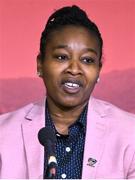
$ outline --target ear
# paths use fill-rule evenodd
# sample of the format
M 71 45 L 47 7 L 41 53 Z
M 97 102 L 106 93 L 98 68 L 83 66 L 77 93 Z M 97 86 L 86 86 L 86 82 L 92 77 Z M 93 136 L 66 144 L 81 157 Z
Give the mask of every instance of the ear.
M 102 69 L 102 64 L 103 66 L 102 62 L 103 61 L 99 62 L 99 76 L 100 74 L 100 73 Z
M 100 80 L 100 74 L 102 67 L 102 63 L 100 63 L 99 67 L 98 74 L 96 82 L 97 84 Z
M 42 69 L 43 65 L 40 54 L 38 54 L 37 59 L 37 72 L 38 76 L 40 76 L 41 77 L 43 73 L 41 72 L 43 72 Z

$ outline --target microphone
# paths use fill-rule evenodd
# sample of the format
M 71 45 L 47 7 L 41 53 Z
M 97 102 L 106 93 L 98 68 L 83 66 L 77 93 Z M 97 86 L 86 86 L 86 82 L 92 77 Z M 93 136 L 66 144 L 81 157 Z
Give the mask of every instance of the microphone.
M 41 128 L 38 133 L 38 137 L 40 144 L 44 146 L 48 159 L 47 160 L 47 171 L 46 175 L 47 174 L 46 176 L 44 171 L 44 179 L 55 179 L 56 174 L 57 162 L 55 155 L 55 149 L 56 137 L 54 132 L 53 131 L 53 130 L 48 127 L 43 127 L 45 128 Z

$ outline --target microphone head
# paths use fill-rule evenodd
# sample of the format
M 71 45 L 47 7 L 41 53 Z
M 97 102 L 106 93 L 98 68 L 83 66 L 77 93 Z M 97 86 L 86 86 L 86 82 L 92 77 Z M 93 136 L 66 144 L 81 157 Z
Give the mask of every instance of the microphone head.
M 56 142 L 56 136 L 54 132 L 51 128 L 47 127 L 44 127 L 40 129 L 38 133 L 38 137 L 40 144 L 46 147 L 48 144 L 49 141 L 51 144 L 55 144 Z

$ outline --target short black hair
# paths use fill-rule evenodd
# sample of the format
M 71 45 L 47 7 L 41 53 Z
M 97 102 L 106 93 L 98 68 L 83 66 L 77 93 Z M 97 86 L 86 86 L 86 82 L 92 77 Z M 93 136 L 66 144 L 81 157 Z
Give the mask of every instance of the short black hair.
M 99 63 L 101 68 L 102 64 L 102 60 L 101 62 L 102 55 L 103 41 L 101 35 L 98 28 L 96 24 L 89 19 L 85 11 L 79 8 L 78 6 L 75 5 L 71 6 L 67 6 L 59 9 L 54 12 L 49 18 L 46 24 L 45 28 L 42 33 L 40 41 L 40 59 L 43 60 L 45 56 L 45 49 L 47 41 L 47 39 L 52 32 L 56 30 L 64 27 L 65 26 L 70 25 L 81 26 L 86 28 L 87 29 L 97 37 L 100 49 L 100 57 L 99 59 L 100 63 Z

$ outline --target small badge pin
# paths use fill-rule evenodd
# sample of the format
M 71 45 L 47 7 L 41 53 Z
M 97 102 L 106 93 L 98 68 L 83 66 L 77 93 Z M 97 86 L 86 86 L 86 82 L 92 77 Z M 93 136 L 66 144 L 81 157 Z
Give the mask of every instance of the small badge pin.
M 95 165 L 97 162 L 97 160 L 93 158 L 89 158 L 88 161 L 87 165 L 93 167 L 95 167 Z

